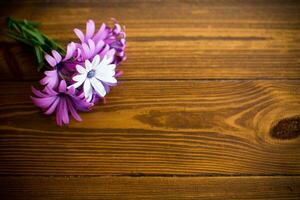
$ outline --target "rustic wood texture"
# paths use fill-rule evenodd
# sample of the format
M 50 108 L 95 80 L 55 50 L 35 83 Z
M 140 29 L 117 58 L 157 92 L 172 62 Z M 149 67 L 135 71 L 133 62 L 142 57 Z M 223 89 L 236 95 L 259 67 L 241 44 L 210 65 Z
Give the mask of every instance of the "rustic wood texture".
M 236 0 L 194 1 L 101 1 L 48 1 L 44 0 L 16 1 L 0 1 L 0 190 L 0 199 L 300 199 L 300 9 L 300 1 L 268 0 L 240 1 Z M 4 19 L 9 16 L 42 22 L 41 31 L 64 44 L 76 38 L 72 31 L 74 27 L 84 28 L 86 20 L 92 18 L 98 23 L 106 22 L 113 16 L 126 26 L 128 44 L 127 49 L 128 60 L 119 67 L 125 71 L 118 86 L 108 95 L 106 104 L 101 103 L 88 113 L 81 113 L 84 122 L 78 123 L 72 120 L 69 126 L 57 127 L 53 117 L 44 116 L 30 101 L 30 85 L 36 85 L 41 76 L 35 69 L 34 57 L 30 49 L 5 37 Z
M 134 200 L 135 199 L 162 199 L 166 200 L 173 199 L 217 199 L 221 200 L 228 199 L 291 199 L 298 200 L 300 195 L 300 177 L 204 177 L 126 177 L 96 177 L 92 178 L 82 177 L 78 178 L 50 177 L 14 177 L 10 178 L 4 177 L 0 183 L 0 196 L 9 199 L 35 200 L 46 199 L 84 199 L 88 200 L 97 199 L 107 199 L 111 200 L 128 199 Z
M 300 148 L 299 131 L 286 140 L 271 137 L 270 130 L 282 119 L 286 119 L 297 116 L 300 112 L 300 81 L 175 81 L 171 82 L 159 81 L 122 82 L 118 87 L 114 88 L 107 99 L 107 104 L 97 106 L 92 112 L 80 114 L 84 121 L 80 123 L 73 122 L 67 127 L 56 127 L 54 117 L 43 116 L 39 110 L 32 105 L 28 96 L 30 84 L 18 83 L 19 84 L 3 83 L 0 87 L 1 103 L 0 138 L 1 156 L 0 173 L 4 175 L 16 174 L 21 175 L 100 175 L 113 174 L 117 175 L 128 174 L 231 174 L 298 174 L 300 170 Z
M 228 79 L 235 78 L 243 79 L 270 78 L 299 78 L 300 74 L 300 36 L 299 32 L 300 22 L 300 1 L 269 1 L 263 1 L 153 1 L 147 2 L 137 1 L 110 1 L 65 3 L 49 2 L 45 4 L 38 1 L 33 1 L 14 4 L 4 4 L 0 18 L 2 22 L 6 16 L 10 15 L 17 18 L 25 18 L 42 22 L 41 31 L 62 42 L 66 42 L 76 39 L 72 31 L 74 27 L 84 28 L 85 22 L 89 17 L 99 23 L 108 21 L 112 17 L 119 19 L 121 23 L 125 24 L 128 37 L 128 60 L 121 66 L 127 71 L 121 79 L 207 79 L 224 78 Z M 0 60 L 0 66 L 3 72 L 0 76 L 2 80 L 38 79 L 40 76 L 36 73 L 30 53 L 23 53 L 24 49 L 13 43 L 1 43 L 0 49 L 8 49 L 12 53 Z M 12 56 L 16 62 L 11 63 Z

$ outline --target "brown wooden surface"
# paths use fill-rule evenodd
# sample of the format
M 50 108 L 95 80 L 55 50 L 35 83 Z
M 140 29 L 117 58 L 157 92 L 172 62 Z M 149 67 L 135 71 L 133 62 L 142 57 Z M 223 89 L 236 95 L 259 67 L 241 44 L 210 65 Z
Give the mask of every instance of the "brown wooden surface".
M 0 199 L 300 199 L 300 40 L 300 1 L 294 1 L 140 1 L 116 1 L 78 2 L 64 1 L 19 1 L 0 2 L 1 33 L 5 33 L 3 21 L 8 15 L 42 22 L 41 30 L 64 44 L 76 38 L 71 30 L 75 27 L 84 28 L 85 21 L 91 17 L 99 24 L 114 17 L 126 25 L 128 38 L 128 60 L 120 66 L 125 72 L 118 87 L 114 88 L 107 98 L 107 104 L 99 104 L 90 112 L 81 114 L 84 121 L 80 123 L 73 121 L 66 127 L 56 127 L 53 117 L 45 117 L 30 101 L 30 85 L 35 84 L 41 75 L 35 72 L 34 58 L 29 49 L 1 35 L 0 44 Z
M 228 199 L 289 199 L 299 200 L 300 190 L 299 186 L 300 182 L 300 177 L 284 177 L 280 176 L 272 177 L 257 177 L 252 177 L 88 177 L 72 177 L 68 178 L 56 177 L 4 177 L 0 183 L 0 195 L 13 199 L 29 200 L 34 199 L 48 199 L 49 197 L 57 199 L 117 199 L 173 199 L 217 199 L 221 200 Z

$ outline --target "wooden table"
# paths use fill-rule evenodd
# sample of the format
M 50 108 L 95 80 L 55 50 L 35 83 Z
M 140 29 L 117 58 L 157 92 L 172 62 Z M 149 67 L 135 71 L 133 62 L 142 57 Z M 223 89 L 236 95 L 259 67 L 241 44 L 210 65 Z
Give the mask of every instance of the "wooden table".
M 300 199 L 300 1 L 269 1 L 145 1 L 68 1 L 60 2 L 42 0 L 18 2 L 14 0 L 0 3 L 2 32 L 6 15 L 42 22 L 41 31 L 64 44 L 76 38 L 72 31 L 74 27 L 84 28 L 87 19 L 94 19 L 99 25 L 114 17 L 127 27 L 128 44 L 127 49 L 128 60 L 121 65 L 125 73 L 120 79 L 120 85 L 114 88 L 107 98 L 107 104 L 99 104 L 91 113 L 82 113 L 83 123 L 72 121 L 67 127 L 57 127 L 53 117 L 44 116 L 30 101 L 30 85 L 35 84 L 42 74 L 37 73 L 33 55 L 30 49 L 8 39 L 1 34 L 0 63 L 0 113 L 0 199 Z

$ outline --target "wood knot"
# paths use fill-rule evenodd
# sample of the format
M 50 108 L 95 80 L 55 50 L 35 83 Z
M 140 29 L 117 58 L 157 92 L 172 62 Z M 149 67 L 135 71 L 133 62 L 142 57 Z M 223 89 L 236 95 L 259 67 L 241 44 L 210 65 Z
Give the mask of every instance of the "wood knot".
M 282 139 L 290 139 L 297 138 L 300 134 L 300 116 L 296 116 L 294 117 L 281 120 L 276 124 L 272 128 L 270 133 L 273 138 Z

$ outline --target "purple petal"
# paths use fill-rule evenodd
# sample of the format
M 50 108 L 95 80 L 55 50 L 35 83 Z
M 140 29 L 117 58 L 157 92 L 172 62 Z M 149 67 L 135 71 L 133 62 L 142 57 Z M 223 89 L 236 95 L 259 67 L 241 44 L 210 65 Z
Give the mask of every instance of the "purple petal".
M 83 44 L 84 41 L 84 35 L 81 30 L 80 30 L 76 28 L 75 27 L 74 32 Z
M 56 97 L 57 96 L 52 96 L 48 97 L 45 97 L 41 98 L 31 97 L 32 100 L 35 105 L 41 108 L 45 109 L 47 108 L 55 101 Z
M 52 114 L 55 110 L 59 102 L 60 98 L 58 97 L 57 97 L 50 107 L 48 109 L 44 114 L 48 115 Z
M 60 63 L 60 62 L 62 59 L 61 55 L 56 51 L 54 50 L 52 50 L 52 54 L 56 61 L 56 63 Z
M 40 80 L 40 84 L 42 85 L 46 85 L 51 88 L 56 88 L 59 82 L 59 78 L 57 72 L 57 70 L 53 70 L 51 71 L 45 71 L 45 75 L 47 75 L 42 79 Z
M 74 119 L 78 121 L 82 121 L 82 119 L 81 119 L 73 105 L 72 101 L 70 99 L 66 99 L 68 108 L 69 108 L 70 112 L 74 118 Z
M 71 95 L 74 95 L 75 93 L 75 89 L 72 85 L 68 90 L 68 92 L 67 93 Z
M 96 45 L 95 49 L 95 53 L 97 53 L 103 48 L 104 44 L 105 44 L 103 40 L 99 40 Z
M 64 124 L 69 124 L 69 120 L 68 111 L 67 107 L 66 100 L 65 98 L 61 98 L 61 105 L 60 103 L 61 107 L 61 110 L 62 120 Z
M 88 111 L 90 108 L 91 107 L 95 104 L 91 103 L 90 103 L 85 100 L 84 93 L 83 93 L 79 96 L 81 96 L 81 98 L 74 96 L 69 96 L 73 103 L 73 104 L 77 110 L 82 111 Z
M 59 85 L 58 91 L 62 93 L 65 92 L 66 92 L 66 84 L 65 80 L 62 80 Z
M 34 94 L 38 97 L 46 97 L 47 95 L 36 89 L 32 86 L 31 85 L 31 89 Z
M 116 72 L 115 77 L 119 77 L 124 73 L 122 72 L 124 71 L 120 70 Z
M 93 20 L 88 20 L 87 24 L 86 25 L 86 40 L 90 39 L 93 35 L 95 30 L 95 24 Z
M 90 52 L 90 56 L 94 56 L 93 55 L 95 51 L 95 44 L 90 38 L 88 41 Z
M 77 51 L 77 57 L 74 59 L 78 60 L 82 60 L 80 59 L 81 53 L 81 49 L 78 48 Z
M 121 26 L 119 24 L 115 24 L 114 30 L 112 31 L 116 34 L 119 34 L 121 31 Z
M 107 35 L 107 31 L 104 29 L 106 29 L 106 25 L 103 23 L 98 31 L 93 38 L 93 39 L 96 43 L 100 40 L 103 40 Z
M 109 48 L 110 50 L 109 45 L 105 45 L 104 49 L 103 49 L 99 55 L 101 59 L 102 60 L 106 54 L 109 50 Z
M 45 57 L 44 57 L 49 64 L 49 65 L 53 67 L 57 64 L 55 59 L 51 56 L 48 54 L 46 54 Z
M 61 126 L 62 125 L 62 121 L 61 108 L 61 102 L 60 100 L 58 106 L 57 104 L 56 115 L 56 121 L 57 125 Z
M 74 53 L 76 49 L 75 43 L 74 42 L 70 42 L 72 43 L 68 44 L 67 48 L 67 52 L 65 58 L 62 60 L 65 61 L 69 59 L 74 56 Z
M 83 60 L 89 59 L 90 57 L 90 50 L 87 44 L 85 43 L 82 44 L 83 52 Z
M 47 76 L 53 76 L 57 75 L 57 70 L 55 69 L 53 70 L 46 71 L 43 73 Z
M 51 88 L 52 87 L 46 86 L 43 91 L 44 92 L 50 95 L 54 96 L 58 94 L 58 93 Z

